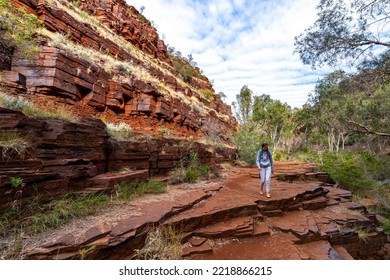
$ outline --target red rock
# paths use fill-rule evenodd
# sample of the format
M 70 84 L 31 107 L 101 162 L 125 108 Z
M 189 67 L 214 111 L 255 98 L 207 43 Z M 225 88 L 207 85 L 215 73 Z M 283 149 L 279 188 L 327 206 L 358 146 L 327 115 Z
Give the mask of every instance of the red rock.
M 196 247 L 201 245 L 207 241 L 208 239 L 206 238 L 194 237 L 188 242 L 192 245 Z
M 211 246 L 207 243 L 206 242 L 198 246 L 192 246 L 184 247 L 182 251 L 181 256 L 184 258 L 188 257 L 192 255 L 199 254 L 208 254 L 213 252 L 213 250 Z

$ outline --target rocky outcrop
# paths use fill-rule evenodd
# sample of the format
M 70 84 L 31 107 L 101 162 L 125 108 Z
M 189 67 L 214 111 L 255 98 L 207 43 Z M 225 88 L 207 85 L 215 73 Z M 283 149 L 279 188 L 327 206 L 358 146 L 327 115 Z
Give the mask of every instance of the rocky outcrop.
M 43 244 L 26 249 L 24 253 L 30 259 L 78 259 L 83 249 L 93 248 L 87 258 L 96 259 L 129 259 L 134 257 L 135 250 L 143 247 L 147 234 L 157 226 L 167 226 L 176 227 L 182 235 L 182 257 L 188 259 L 389 259 L 389 238 L 380 227 L 375 215 L 371 214 L 364 206 L 351 202 L 352 193 L 317 181 L 303 181 L 291 183 L 272 180 L 272 198 L 267 198 L 259 194 L 258 181 L 252 178 L 253 169 L 226 170 L 227 179 L 208 186 L 183 191 L 168 199 L 160 198 L 157 208 L 150 205 L 156 201 L 141 203 L 135 214 L 129 214 L 127 218 L 95 225 L 81 233 L 75 232 L 63 237 L 58 237 Z M 291 172 L 294 165 L 276 162 L 276 176 Z M 316 174 L 314 166 L 307 166 L 299 171 L 295 171 L 297 175 Z
M 86 191 L 99 191 L 110 190 L 116 184 L 123 181 L 146 180 L 157 174 L 165 174 L 180 164 L 181 160 L 192 151 L 197 153 L 198 157 L 204 163 L 211 164 L 234 160 L 236 150 L 222 147 L 218 148 L 198 143 L 165 138 L 141 138 L 117 141 L 109 137 L 104 123 L 100 120 L 92 118 L 83 118 L 76 122 L 71 122 L 63 120 L 47 120 L 28 117 L 19 111 L 10 110 L 0 107 L 0 126 L 1 136 L 16 140 L 22 140 L 19 148 L 8 145 L 0 145 L 0 210 L 16 204 L 20 206 L 34 199 L 42 201 L 49 200 L 65 194 Z M 12 186 L 11 177 L 22 178 L 24 184 L 21 189 Z
M 24 97 L 44 107 L 60 106 L 72 111 L 76 114 L 87 116 L 97 116 L 113 123 L 124 122 L 132 126 L 135 131 L 151 135 L 159 135 L 163 129 L 176 136 L 197 137 L 218 135 L 221 141 L 229 141 L 229 134 L 236 129 L 237 123 L 231 112 L 230 107 L 217 98 L 211 102 L 201 95 L 201 90 L 212 90 L 212 86 L 208 80 L 193 78 L 191 83 L 184 82 L 177 71 L 173 66 L 163 41 L 159 39 L 156 29 L 133 7 L 129 6 L 122 0 L 92 0 L 78 1 L 79 6 L 63 0 L 46 1 L 28 0 L 13 1 L 13 5 L 27 8 L 28 12 L 35 13 L 44 24 L 49 33 L 43 37 L 39 53 L 26 59 L 20 57 L 16 53 L 12 58 L 12 67 L 2 79 L 7 83 L 12 83 L 25 88 Z M 61 43 L 53 42 L 58 33 L 63 35 Z

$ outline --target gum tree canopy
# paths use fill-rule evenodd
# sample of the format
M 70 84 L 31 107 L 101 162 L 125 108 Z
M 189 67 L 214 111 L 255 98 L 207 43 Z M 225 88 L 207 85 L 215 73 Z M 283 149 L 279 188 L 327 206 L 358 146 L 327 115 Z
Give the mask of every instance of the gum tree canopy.
M 382 53 L 390 48 L 390 0 L 320 0 L 317 10 L 317 21 L 302 34 L 295 38 L 295 52 L 299 53 L 301 59 L 304 64 L 310 65 L 314 68 L 326 65 L 334 66 L 343 60 L 353 63 L 360 63 L 376 54 Z

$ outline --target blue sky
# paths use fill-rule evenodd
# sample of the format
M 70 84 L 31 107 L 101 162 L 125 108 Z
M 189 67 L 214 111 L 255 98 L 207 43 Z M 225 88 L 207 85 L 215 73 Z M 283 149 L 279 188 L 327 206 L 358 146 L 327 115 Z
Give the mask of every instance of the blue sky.
M 227 96 L 226 103 L 231 104 L 242 87 L 246 85 L 253 91 L 255 95 L 268 94 L 274 99 L 278 99 L 294 107 L 300 107 L 304 104 L 318 79 L 331 71 L 330 69 L 319 69 L 315 71 L 301 63 L 297 54 L 293 55 L 294 49 L 294 37 L 299 35 L 315 21 L 317 0 L 213 0 L 207 1 L 195 0 L 126 0 L 139 10 L 141 6 L 145 7 L 143 14 L 153 22 L 165 43 L 180 51 L 184 55 L 192 54 L 194 59 L 207 77 L 212 81 L 216 92 L 224 92 Z

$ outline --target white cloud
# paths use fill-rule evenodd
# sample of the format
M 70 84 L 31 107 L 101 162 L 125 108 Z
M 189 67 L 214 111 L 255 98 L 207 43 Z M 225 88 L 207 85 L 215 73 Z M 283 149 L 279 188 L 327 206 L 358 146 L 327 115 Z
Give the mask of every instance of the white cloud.
M 129 0 L 128 3 L 138 8 L 145 6 L 144 15 L 156 24 L 160 35 L 164 34 L 165 42 L 176 49 L 181 51 L 183 55 L 192 54 L 195 60 L 208 78 L 214 81 L 213 85 L 216 92 L 223 92 L 228 96 L 227 103 L 231 103 L 239 92 L 243 85 L 247 85 L 255 94 L 269 94 L 273 98 L 286 102 L 293 107 L 301 107 L 307 100 L 308 95 L 314 88 L 315 82 L 324 75 L 326 70 L 314 71 L 300 62 L 298 55 L 293 55 L 294 49 L 294 37 L 299 35 L 315 21 L 316 15 L 315 9 L 316 1 L 310 0 L 212 0 L 208 1 L 198 0 Z

